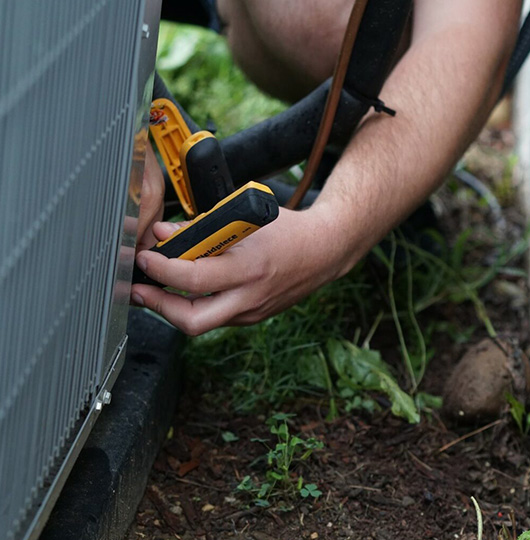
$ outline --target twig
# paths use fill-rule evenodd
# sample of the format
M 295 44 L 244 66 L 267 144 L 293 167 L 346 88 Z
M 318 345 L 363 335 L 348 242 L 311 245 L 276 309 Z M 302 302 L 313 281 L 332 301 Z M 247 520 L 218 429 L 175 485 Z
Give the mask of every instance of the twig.
M 353 484 L 354 485 L 347 485 L 348 489 L 359 489 L 367 491 L 377 492 L 381 492 L 382 490 L 378 488 L 374 488 L 366 486 Z
M 261 510 L 259 507 L 252 507 L 252 508 L 244 510 L 218 516 L 215 517 L 215 520 L 223 519 L 230 520 L 236 520 L 240 518 L 255 514 Z
M 512 528 L 512 540 L 517 540 L 516 537 L 516 524 L 515 513 L 512 507 L 509 514 Z
M 460 437 L 441 447 L 438 450 L 439 453 L 443 452 L 455 445 L 486 430 L 491 428 L 502 423 L 504 421 L 501 419 L 499 419 L 486 425 L 465 435 Z
M 411 451 L 407 450 L 408 455 L 419 465 L 424 468 L 429 472 L 433 472 L 433 468 L 428 465 L 421 460 L 421 459 L 414 455 Z
M 210 490 L 212 490 L 220 492 L 224 492 L 227 490 L 221 489 L 211 485 L 201 484 L 201 483 L 181 478 L 175 475 L 175 476 L 171 475 L 171 480 L 174 481 L 185 484 L 191 485 L 205 489 Z

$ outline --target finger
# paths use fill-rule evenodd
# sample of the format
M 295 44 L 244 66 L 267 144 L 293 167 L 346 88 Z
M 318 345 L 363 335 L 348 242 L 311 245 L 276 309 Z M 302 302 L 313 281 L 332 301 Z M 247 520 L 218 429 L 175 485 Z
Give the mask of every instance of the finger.
M 157 218 L 158 221 L 162 216 L 163 208 L 164 190 L 165 186 L 160 168 L 150 144 L 148 144 L 146 150 L 144 174 L 144 179 L 142 185 L 140 209 L 140 215 L 138 225 L 138 235 L 141 239 L 149 224 Z
M 173 288 L 197 294 L 202 294 L 223 291 L 236 288 L 245 283 L 249 284 L 262 279 L 265 274 L 265 263 L 261 264 L 259 260 L 255 260 L 251 263 L 247 262 L 241 246 L 235 246 L 228 251 L 219 256 L 189 261 L 181 259 L 170 259 L 156 252 L 146 251 L 140 252 L 136 259 L 138 267 L 155 280 Z
M 224 325 L 234 317 L 240 309 L 235 292 L 222 293 L 210 296 L 195 298 L 190 298 L 168 292 L 158 288 L 142 285 L 134 285 L 132 291 L 132 299 L 136 304 L 149 308 L 162 316 L 185 333 L 191 336 L 196 336 L 218 327 Z

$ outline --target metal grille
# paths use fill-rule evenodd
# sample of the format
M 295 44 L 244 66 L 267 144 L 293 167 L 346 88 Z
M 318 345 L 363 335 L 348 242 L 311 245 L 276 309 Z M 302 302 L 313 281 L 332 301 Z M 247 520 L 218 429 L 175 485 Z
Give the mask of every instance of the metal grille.
M 68 443 L 102 380 L 108 361 L 103 357 L 129 174 L 135 121 L 136 77 L 143 0 L 0 0 L 0 539 L 16 539 L 56 471 Z

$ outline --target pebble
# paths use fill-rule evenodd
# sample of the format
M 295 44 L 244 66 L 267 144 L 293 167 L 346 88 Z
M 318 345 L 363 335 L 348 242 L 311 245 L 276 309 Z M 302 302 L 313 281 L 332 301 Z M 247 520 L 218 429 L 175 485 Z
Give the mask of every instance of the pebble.
M 183 513 L 183 509 L 182 508 L 180 505 L 171 505 L 169 509 L 171 513 L 175 514 L 176 515 L 180 515 Z
M 404 507 L 407 507 L 415 504 L 415 500 L 411 497 L 409 496 L 404 496 L 401 502 Z

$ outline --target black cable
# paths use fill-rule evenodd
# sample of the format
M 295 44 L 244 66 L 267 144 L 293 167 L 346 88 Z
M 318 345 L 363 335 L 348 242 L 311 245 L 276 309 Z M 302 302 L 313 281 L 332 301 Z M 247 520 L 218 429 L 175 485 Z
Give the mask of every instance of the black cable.
M 525 20 L 520 29 L 518 38 L 513 52 L 509 62 L 505 77 L 503 88 L 501 94 L 501 98 L 508 91 L 511 89 L 515 78 L 530 53 L 530 15 L 527 15 Z

